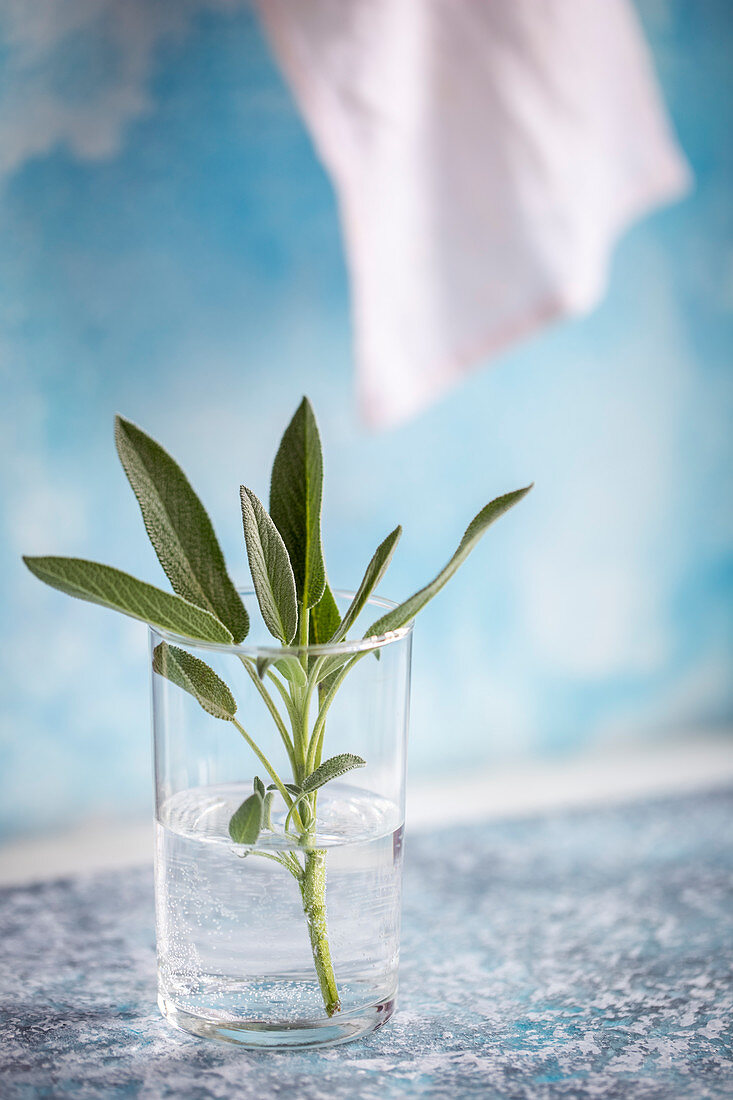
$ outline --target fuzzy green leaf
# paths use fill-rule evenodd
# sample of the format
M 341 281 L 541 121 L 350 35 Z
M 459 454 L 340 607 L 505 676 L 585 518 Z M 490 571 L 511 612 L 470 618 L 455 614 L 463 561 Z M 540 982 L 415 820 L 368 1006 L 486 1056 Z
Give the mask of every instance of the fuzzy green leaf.
M 265 622 L 272 635 L 287 645 L 294 639 L 298 625 L 298 613 L 295 581 L 288 553 L 279 531 L 255 494 L 244 486 L 240 486 L 240 495 L 245 538 L 252 577 L 258 601 Z
M 345 664 L 353 658 L 354 654 L 348 653 L 341 654 L 326 658 L 316 677 L 316 682 L 321 687 L 326 687 L 328 679 L 332 676 Z M 380 652 L 375 649 L 375 653 Z
M 244 801 L 231 817 L 229 824 L 229 833 L 232 840 L 236 843 L 250 845 L 255 845 L 262 827 L 264 806 L 262 796 L 256 791 Z
M 77 598 L 111 608 L 152 625 L 193 639 L 225 644 L 232 642 L 232 635 L 226 626 L 208 612 L 178 596 L 154 587 L 112 567 L 82 559 L 61 557 L 23 557 L 24 562 L 32 573 L 47 584 Z
M 262 818 L 262 828 L 272 830 L 273 826 L 271 816 L 272 805 L 275 796 L 273 791 L 268 791 L 265 796 L 263 805 Z
M 348 631 L 362 610 L 368 599 L 386 571 L 402 532 L 402 528 L 398 525 L 379 546 L 370 561 L 360 585 L 339 627 L 331 639 L 334 643 L 345 637 Z
M 261 657 L 256 658 L 256 669 L 260 680 L 264 680 L 265 675 L 267 671 L 274 663 L 274 658 L 268 657 L 269 658 Z
M 336 643 L 344 638 L 360 613 L 388 567 L 403 529 L 399 525 L 378 547 L 370 562 L 357 592 L 347 610 L 342 621 L 330 639 L 331 643 Z M 351 656 L 348 654 L 329 657 L 325 660 L 318 673 L 319 695 L 322 701 L 328 690 L 329 679 Z M 378 660 L 381 651 L 375 650 L 375 655 Z
M 310 793 L 351 770 L 366 766 L 366 761 L 357 755 L 349 753 L 342 753 L 325 761 L 302 782 L 302 793 Z
M 277 659 L 273 664 L 275 669 L 279 671 L 283 677 L 296 686 L 303 687 L 306 683 L 306 674 L 300 662 L 294 657 L 290 656 Z
M 326 579 L 323 594 L 319 602 L 309 610 L 310 618 L 309 640 L 312 645 L 323 645 L 331 639 L 340 625 L 341 619 L 337 605 L 327 579 Z
M 266 794 L 266 790 L 265 786 L 263 782 L 259 777 L 260 776 L 255 776 L 253 782 L 253 787 L 255 792 L 259 793 L 264 800 Z
M 227 721 L 231 720 L 236 713 L 237 707 L 229 688 L 206 663 L 182 649 L 163 642 L 156 646 L 153 652 L 153 667 L 155 671 L 192 695 L 207 712 L 217 718 Z
M 302 789 L 299 785 L 287 782 L 286 781 L 283 785 L 290 793 L 296 796 L 300 795 L 302 793 Z M 267 788 L 267 792 L 273 792 L 279 789 L 276 784 L 269 784 Z
M 529 492 L 532 484 L 522 489 L 500 496 L 485 506 L 470 523 L 463 536 L 456 551 L 447 564 L 431 582 L 397 607 L 378 619 L 366 632 L 364 637 L 374 637 L 401 628 L 411 621 L 415 616 L 437 593 L 446 584 L 469 554 L 491 524 L 503 515 Z
M 247 612 L 228 574 L 224 558 L 208 515 L 185 475 L 173 458 L 154 440 L 134 424 L 118 416 L 115 420 L 115 440 L 120 459 L 139 504 L 146 529 L 159 560 L 176 594 L 210 612 L 226 625 L 237 644 L 247 635 L 249 625 Z
M 310 609 L 309 616 L 309 642 L 314 645 L 324 645 L 331 639 L 340 625 L 341 617 L 335 599 L 326 578 L 323 596 L 317 605 Z M 314 663 L 319 659 L 312 654 L 309 660 L 309 673 L 311 673 Z M 325 688 L 320 684 L 319 689 L 319 701 L 323 701 Z M 327 673 L 323 672 L 317 679 L 324 680 Z
M 306 609 L 316 605 L 322 597 L 325 585 L 325 572 L 321 542 L 321 516 L 323 465 L 321 445 L 317 424 L 309 400 L 304 397 L 283 436 L 273 464 L 270 497 L 270 514 L 282 537 L 292 565 L 299 603 Z
M 301 664 L 295 657 L 289 656 L 284 658 L 260 657 L 256 658 L 256 665 L 258 676 L 262 681 L 270 667 L 277 669 L 286 680 L 300 687 L 304 686 L 306 682 L 306 676 Z

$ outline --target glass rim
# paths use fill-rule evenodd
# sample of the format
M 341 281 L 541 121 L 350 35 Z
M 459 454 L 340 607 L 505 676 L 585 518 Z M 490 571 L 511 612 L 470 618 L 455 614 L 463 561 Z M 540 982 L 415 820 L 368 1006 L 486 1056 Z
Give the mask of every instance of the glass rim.
M 321 656 L 326 657 L 347 654 L 354 654 L 383 648 L 409 637 L 414 629 L 414 618 L 407 625 L 392 631 L 366 638 L 340 641 L 334 644 L 328 642 L 306 646 L 296 645 L 247 645 L 246 640 L 241 643 L 221 643 L 206 641 L 179 634 L 161 627 L 148 624 L 149 633 L 153 634 L 169 643 L 228 654 L 246 656 L 254 659 L 263 658 L 274 660 L 284 657 Z M 384 597 L 371 595 L 366 601 L 364 607 L 371 605 L 386 611 L 394 610 L 399 604 Z M 257 598 L 255 590 L 252 586 L 236 587 L 240 596 Z M 332 589 L 334 596 L 349 600 L 356 594 L 352 590 Z

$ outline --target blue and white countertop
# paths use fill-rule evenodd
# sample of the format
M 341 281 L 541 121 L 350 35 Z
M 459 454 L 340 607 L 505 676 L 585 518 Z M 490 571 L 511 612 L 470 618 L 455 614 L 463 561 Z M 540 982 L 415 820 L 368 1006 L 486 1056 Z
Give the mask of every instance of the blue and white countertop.
M 159 1016 L 156 1003 L 151 872 L 143 869 L 98 873 L 0 891 L 0 1096 L 5 1100 L 58 1097 L 91 1098 L 292 1098 L 296 1100 L 383 1100 L 390 1097 L 426 1096 L 449 1100 L 471 1097 L 540 1100 L 547 1098 L 720 1098 L 733 1096 L 733 789 L 618 806 L 418 833 L 407 840 L 401 987 L 397 1014 L 382 1030 L 359 1042 L 318 1052 L 253 1053 L 174 1032 Z

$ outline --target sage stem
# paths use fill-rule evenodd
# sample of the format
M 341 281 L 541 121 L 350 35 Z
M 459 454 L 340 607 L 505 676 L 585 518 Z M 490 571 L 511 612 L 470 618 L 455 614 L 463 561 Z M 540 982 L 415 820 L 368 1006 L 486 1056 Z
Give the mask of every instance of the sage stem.
M 289 809 L 292 807 L 293 800 L 284 785 L 281 779 L 271 763 L 236 718 L 231 717 L 232 722 L 247 742 L 252 750 L 266 769 L 274 782 Z M 293 816 L 298 818 L 299 828 L 303 827 L 296 809 Z
M 240 660 L 261 697 L 265 703 L 277 727 L 287 752 L 292 767 L 295 768 L 295 761 L 293 745 L 283 721 L 271 697 L 262 683 L 256 669 L 252 668 L 248 659 L 240 654 Z
M 316 972 L 326 1012 L 329 1017 L 340 1011 L 340 1000 L 330 952 L 327 929 L 325 897 L 326 881 L 326 852 L 321 849 L 310 850 L 306 855 L 301 887 L 303 907 L 306 918 Z

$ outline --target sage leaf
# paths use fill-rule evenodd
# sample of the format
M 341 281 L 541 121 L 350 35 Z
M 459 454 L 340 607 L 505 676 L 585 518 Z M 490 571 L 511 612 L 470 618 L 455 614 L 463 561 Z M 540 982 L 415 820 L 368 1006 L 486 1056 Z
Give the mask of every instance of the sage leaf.
M 331 639 L 334 644 L 346 636 L 347 632 L 362 610 L 369 597 L 383 576 L 390 562 L 403 529 L 398 525 L 379 546 L 370 561 L 360 585 L 348 608 L 340 625 Z
M 274 796 L 274 791 L 268 791 L 265 796 L 263 805 L 262 818 L 262 828 L 272 830 L 273 826 L 271 817 L 271 813 Z
M 323 471 L 322 449 L 317 424 L 310 402 L 304 397 L 283 436 L 272 469 L 270 496 L 270 514 L 282 537 L 292 565 L 298 598 L 302 608 L 307 609 L 321 601 L 325 586 L 325 572 L 321 543 L 321 514 Z
M 147 532 L 160 562 L 175 592 L 188 601 L 210 612 L 227 626 L 235 643 L 241 642 L 249 630 L 248 614 L 228 574 L 223 555 L 207 512 L 178 464 L 159 444 L 134 424 L 118 416 L 115 420 L 115 439 L 119 457 L 139 504 Z
M 229 833 L 231 838 L 235 843 L 251 845 L 255 845 L 262 827 L 264 806 L 262 796 L 256 791 L 244 801 L 231 817 L 229 824 Z
M 205 711 L 217 718 L 228 721 L 234 717 L 237 707 L 229 688 L 206 663 L 181 648 L 162 642 L 154 648 L 152 665 L 154 670 L 193 696 Z
M 257 776 L 255 776 L 253 782 L 253 787 L 255 792 L 259 793 L 264 800 L 266 793 L 265 785 L 261 779 Z
M 277 659 L 274 663 L 274 667 L 291 683 L 302 688 L 306 683 L 306 674 L 300 662 L 294 657 L 285 657 Z
M 340 626 L 341 618 L 334 596 L 326 579 L 323 595 L 319 603 L 310 609 L 309 616 L 309 640 L 314 645 L 324 645 L 330 640 Z M 309 659 L 309 674 L 311 674 L 314 664 L 320 659 L 312 654 Z M 319 701 L 322 702 L 324 697 L 324 689 L 322 684 L 319 688 Z M 325 672 L 317 678 L 322 681 L 326 674 Z
M 283 785 L 285 789 L 296 796 L 300 795 L 302 793 L 302 789 L 299 785 L 289 782 L 285 782 Z M 276 784 L 268 784 L 267 791 L 269 792 L 273 792 L 279 789 Z
M 370 596 L 387 570 L 403 529 L 398 525 L 377 548 L 369 564 L 359 587 L 341 622 L 337 627 L 332 636 L 325 640 L 335 644 L 344 638 L 367 602 Z M 350 654 L 327 657 L 317 674 L 316 681 L 319 685 L 319 696 L 322 701 L 328 690 L 329 680 L 350 658 Z M 377 648 L 374 652 L 376 659 L 380 658 L 380 652 Z
M 197 640 L 226 644 L 232 642 L 232 635 L 227 627 L 207 611 L 174 594 L 166 592 L 112 567 L 82 559 L 62 557 L 26 557 L 22 559 L 33 574 L 52 587 L 83 600 L 108 607 L 157 627 Z
M 267 671 L 274 663 L 275 658 L 267 657 L 269 658 L 261 657 L 256 658 L 256 669 L 260 680 L 264 680 L 265 675 Z
M 255 494 L 244 486 L 240 486 L 240 494 L 244 531 L 251 573 L 262 616 L 271 634 L 287 645 L 294 639 L 298 625 L 298 613 L 295 581 L 291 564 L 284 542 L 276 526 Z
M 366 766 L 366 760 L 352 753 L 343 753 L 329 759 L 324 762 L 302 782 L 302 793 L 310 793 L 351 770 Z
M 354 656 L 350 653 L 346 653 L 326 658 L 316 677 L 316 682 L 321 686 L 325 686 L 330 677 L 334 674 Z M 375 654 L 380 651 L 374 650 Z
M 454 554 L 446 565 L 431 582 L 398 606 L 377 620 L 365 633 L 364 638 L 378 636 L 405 626 L 442 588 L 454 574 L 489 527 L 493 523 L 524 497 L 533 486 L 530 485 L 519 490 L 500 496 L 485 506 L 473 519 L 466 530 Z
M 297 658 L 289 656 L 284 658 L 264 657 L 257 657 L 256 662 L 257 672 L 260 680 L 264 680 L 265 675 L 270 667 L 277 669 L 286 680 L 300 687 L 304 686 L 306 682 L 306 674 Z
M 334 596 L 326 578 L 323 594 L 319 602 L 310 609 L 310 618 L 309 641 L 315 645 L 323 645 L 331 639 L 340 625 L 341 617 Z

